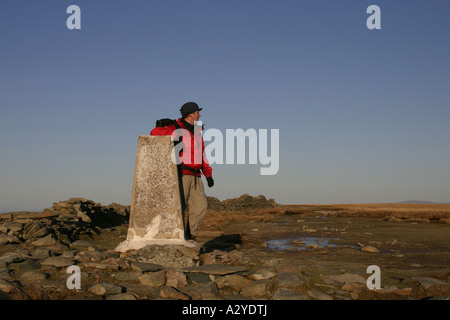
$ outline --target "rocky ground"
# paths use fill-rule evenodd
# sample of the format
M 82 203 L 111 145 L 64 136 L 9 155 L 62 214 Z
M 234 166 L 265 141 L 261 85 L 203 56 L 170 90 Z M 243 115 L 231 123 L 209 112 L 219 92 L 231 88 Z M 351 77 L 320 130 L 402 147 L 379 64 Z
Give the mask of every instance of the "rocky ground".
M 253 299 L 288 300 L 364 300 L 381 299 L 385 300 L 446 299 L 450 298 L 449 237 L 450 225 L 442 223 L 397 222 L 379 218 L 338 216 L 332 209 L 318 206 L 279 206 L 272 200 L 245 195 L 221 202 L 213 198 L 208 198 L 211 209 L 199 232 L 196 248 L 177 246 L 150 246 L 125 253 L 114 252 L 114 248 L 126 238 L 130 208 L 117 204 L 105 206 L 86 199 L 74 198 L 56 203 L 41 212 L 21 212 L 0 215 L 0 299 L 25 300 L 87 299 L 112 300 L 175 299 L 180 300 L 230 300 Z M 371 264 L 380 268 L 381 289 L 371 290 L 367 286 L 367 280 L 372 274 L 366 270 Z M 80 271 L 80 289 L 69 289 L 72 277 L 70 266 L 76 265 Z

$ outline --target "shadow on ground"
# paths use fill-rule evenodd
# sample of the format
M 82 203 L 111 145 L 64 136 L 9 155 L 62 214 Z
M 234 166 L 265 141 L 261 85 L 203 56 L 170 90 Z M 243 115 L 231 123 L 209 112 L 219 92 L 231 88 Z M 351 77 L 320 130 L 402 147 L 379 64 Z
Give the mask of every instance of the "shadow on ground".
M 240 234 L 231 234 L 229 235 L 222 235 L 218 237 L 208 241 L 203 244 L 202 252 L 200 253 L 207 253 L 212 252 L 215 250 L 227 251 L 228 252 L 236 249 L 236 245 L 242 245 L 242 238 Z

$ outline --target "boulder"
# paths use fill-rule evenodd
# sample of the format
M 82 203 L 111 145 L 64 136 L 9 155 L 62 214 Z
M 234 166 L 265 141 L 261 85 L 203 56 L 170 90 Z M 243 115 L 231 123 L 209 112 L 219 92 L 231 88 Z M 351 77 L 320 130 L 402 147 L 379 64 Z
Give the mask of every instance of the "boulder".
M 108 282 L 103 282 L 99 284 L 97 284 L 89 288 L 88 291 L 96 295 L 103 295 L 107 296 L 112 295 L 116 295 L 122 293 L 123 289 L 121 286 Z
M 295 287 L 300 286 L 306 283 L 306 278 L 302 276 L 292 272 L 284 272 L 286 273 L 281 273 L 276 276 L 275 280 L 278 286 L 278 287 L 283 288 Z
M 191 251 L 186 250 L 186 247 L 178 245 L 147 245 L 145 247 L 126 253 L 124 257 L 129 260 L 133 261 L 157 264 L 165 268 L 181 268 L 192 267 L 198 265 L 198 255 L 193 255 Z
M 272 281 L 268 279 L 261 279 L 263 280 L 258 280 L 254 281 L 246 286 L 242 288 L 241 293 L 244 297 L 251 298 L 261 298 L 265 296 L 270 295 L 272 290 L 274 286 Z
M 160 289 L 160 296 L 163 298 L 175 299 L 180 300 L 191 300 L 191 297 L 188 295 L 172 287 L 168 286 L 161 286 Z
M 144 285 L 155 287 L 159 287 L 164 285 L 166 281 L 165 271 L 164 270 L 160 270 L 160 271 L 146 273 L 138 277 L 139 282 Z
M 195 300 L 212 300 L 217 298 L 219 293 L 217 286 L 214 282 L 204 282 L 206 283 L 202 283 L 194 285 L 187 286 L 179 289 L 179 290 L 190 297 Z
M 310 300 L 309 296 L 305 294 L 301 293 L 294 292 L 289 290 L 278 288 L 275 292 L 272 298 L 274 300 Z

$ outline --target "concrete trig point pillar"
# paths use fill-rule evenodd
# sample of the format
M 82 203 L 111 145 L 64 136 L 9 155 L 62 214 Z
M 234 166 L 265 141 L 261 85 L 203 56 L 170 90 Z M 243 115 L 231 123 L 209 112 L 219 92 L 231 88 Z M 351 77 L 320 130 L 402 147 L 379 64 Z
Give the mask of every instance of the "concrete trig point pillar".
M 163 245 L 167 244 L 182 245 L 193 247 L 193 243 L 185 240 L 183 215 L 180 194 L 177 166 L 172 159 L 172 153 L 174 144 L 170 136 L 158 136 L 144 135 L 139 137 L 138 142 L 129 225 L 126 241 L 122 242 L 115 250 L 122 252 L 139 249 L 147 245 Z

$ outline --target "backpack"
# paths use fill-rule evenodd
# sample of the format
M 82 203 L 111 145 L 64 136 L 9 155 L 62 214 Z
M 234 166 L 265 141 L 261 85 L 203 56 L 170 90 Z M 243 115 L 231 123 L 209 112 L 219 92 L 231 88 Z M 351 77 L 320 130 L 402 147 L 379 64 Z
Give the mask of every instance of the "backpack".
M 156 127 L 164 127 L 170 125 L 176 125 L 176 120 L 174 119 L 165 118 L 156 121 Z
M 163 118 L 165 119 L 160 119 L 156 121 L 156 126 L 155 128 L 151 130 L 150 135 L 172 135 L 173 131 L 177 129 L 179 126 L 176 120 L 167 118 Z

